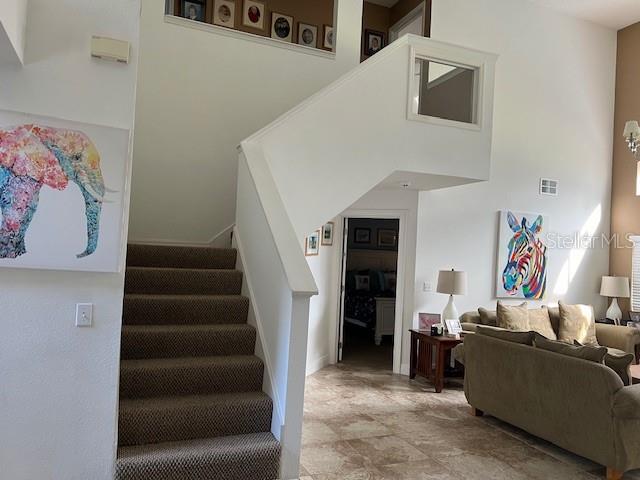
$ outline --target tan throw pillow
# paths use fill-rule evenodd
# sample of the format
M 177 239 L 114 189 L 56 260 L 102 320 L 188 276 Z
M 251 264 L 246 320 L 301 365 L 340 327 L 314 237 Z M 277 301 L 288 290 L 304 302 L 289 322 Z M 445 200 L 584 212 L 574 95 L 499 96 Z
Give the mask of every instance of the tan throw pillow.
M 577 346 L 572 344 L 556 341 L 546 339 L 539 335 L 535 337 L 535 347 L 541 349 L 572 357 L 590 361 L 602 364 L 604 359 L 607 354 L 607 349 L 608 348 L 590 345 Z
M 527 301 L 517 306 L 506 305 L 499 301 L 497 303 L 497 327 L 509 330 L 520 331 L 530 331 L 529 322 L 529 318 L 527 306 Z
M 551 340 L 557 340 L 557 336 L 554 330 L 553 330 L 549 314 L 547 307 L 543 307 L 539 309 L 532 309 L 528 311 L 530 330 L 538 333 Z
M 598 345 L 596 336 L 595 315 L 593 307 L 589 305 L 568 305 L 562 302 L 559 302 L 560 321 L 558 335 L 558 340 L 563 342 L 573 344 L 575 340 L 584 345 Z
M 478 313 L 480 317 L 480 323 L 483 325 L 493 326 L 497 326 L 497 315 L 495 311 L 490 311 L 482 307 L 478 308 Z
M 533 346 L 533 341 L 535 334 L 534 332 L 524 331 L 511 331 L 489 326 L 478 326 L 477 330 L 477 334 L 487 336 L 514 343 L 516 343 Z

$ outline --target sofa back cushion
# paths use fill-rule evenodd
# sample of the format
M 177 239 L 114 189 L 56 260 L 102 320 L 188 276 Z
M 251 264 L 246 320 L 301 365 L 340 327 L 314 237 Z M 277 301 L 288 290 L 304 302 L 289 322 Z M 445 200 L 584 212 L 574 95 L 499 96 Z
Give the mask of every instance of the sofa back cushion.
M 498 300 L 497 305 L 497 327 L 509 330 L 520 331 L 530 331 L 528 314 L 527 302 L 524 302 L 519 305 L 507 305 Z
M 598 345 L 596 336 L 595 315 L 593 307 L 589 305 L 568 305 L 563 302 L 559 302 L 560 321 L 558 335 L 558 340 L 567 343 L 572 344 L 576 341 L 584 345 Z
M 557 340 L 557 336 L 552 326 L 548 309 L 545 305 L 541 308 L 537 309 L 530 309 L 528 313 L 530 330 L 538 333 L 551 340 Z
M 490 311 L 485 308 L 481 307 L 477 309 L 480 319 L 480 323 L 483 325 L 493 326 L 493 327 L 497 326 L 497 315 L 496 311 Z
M 602 364 L 607 353 L 607 348 L 598 346 L 588 345 L 578 345 L 568 344 L 563 342 L 550 340 L 539 335 L 534 338 L 535 347 L 545 350 L 576 358 L 594 362 Z
M 630 369 L 631 365 L 635 360 L 635 355 L 624 351 L 609 347 L 604 347 L 607 349 L 607 353 L 604 358 L 604 364 L 608 367 L 615 371 L 623 382 L 626 387 L 632 384 L 631 370 Z M 583 346 L 578 342 L 574 340 L 574 345 L 579 346 Z
M 510 342 L 532 346 L 535 334 L 534 332 L 526 331 L 512 331 L 503 329 L 498 327 L 482 326 L 478 326 L 477 330 L 477 334 L 491 337 Z

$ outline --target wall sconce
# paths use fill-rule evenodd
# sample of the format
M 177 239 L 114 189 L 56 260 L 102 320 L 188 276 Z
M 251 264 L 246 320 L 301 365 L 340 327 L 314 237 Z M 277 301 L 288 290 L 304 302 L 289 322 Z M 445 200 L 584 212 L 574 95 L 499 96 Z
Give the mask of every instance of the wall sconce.
M 634 157 L 637 157 L 638 152 L 640 145 L 640 126 L 638 121 L 627 121 L 625 125 L 624 132 L 623 134 L 628 146 Z

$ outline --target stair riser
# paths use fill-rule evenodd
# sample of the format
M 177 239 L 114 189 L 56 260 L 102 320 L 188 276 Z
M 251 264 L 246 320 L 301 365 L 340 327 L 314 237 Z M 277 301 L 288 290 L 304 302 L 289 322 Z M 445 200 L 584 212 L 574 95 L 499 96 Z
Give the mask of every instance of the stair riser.
M 249 299 L 245 297 L 204 298 L 193 298 L 187 297 L 182 299 L 174 297 L 163 298 L 159 297 L 125 297 L 123 308 L 123 324 L 128 325 L 157 325 L 162 324 L 166 325 L 223 324 L 241 324 L 246 322 L 249 305 Z
M 257 360 L 250 363 L 211 366 L 207 367 L 183 367 L 142 369 L 138 368 L 122 368 L 120 378 L 120 398 L 147 398 L 157 396 L 190 395 L 261 391 L 263 382 L 263 364 Z
M 134 266 L 184 268 L 225 269 L 232 269 L 236 268 L 236 251 L 232 249 L 218 249 L 181 247 L 138 245 L 129 245 L 127 252 L 127 266 Z
M 119 417 L 119 446 L 127 446 L 225 436 L 270 431 L 271 421 L 272 403 L 268 396 L 256 401 L 244 401 L 233 404 L 184 406 L 180 408 L 146 409 L 129 408 L 121 406 Z
M 221 295 L 237 295 L 241 294 L 242 276 L 240 271 L 226 270 L 178 270 L 142 269 L 134 267 L 127 269 L 125 281 L 125 292 L 136 294 L 198 294 Z
M 136 331 L 132 332 L 124 329 L 122 334 L 121 355 L 122 359 L 168 358 L 183 357 L 221 356 L 236 355 L 249 355 L 254 353 L 256 334 L 255 329 L 247 327 L 239 331 L 234 330 L 219 332 L 186 331 L 176 332 L 144 332 Z

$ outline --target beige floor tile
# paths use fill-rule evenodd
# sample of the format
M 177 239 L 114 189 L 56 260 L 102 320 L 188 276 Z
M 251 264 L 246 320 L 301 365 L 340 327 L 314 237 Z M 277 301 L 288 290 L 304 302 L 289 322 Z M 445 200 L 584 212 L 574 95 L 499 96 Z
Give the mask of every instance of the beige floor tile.
M 313 475 L 312 480 L 384 480 L 385 478 L 379 471 L 371 467 L 370 468 L 360 469 L 347 473 L 323 474 Z
M 348 440 L 389 435 L 393 432 L 383 424 L 376 421 L 368 415 L 353 415 L 346 417 L 338 417 L 327 421 L 327 425 L 337 434 L 340 440 Z
M 302 440 L 302 444 L 305 445 L 336 442 L 340 440 L 339 436 L 325 421 L 308 419 L 303 422 Z
M 314 445 L 308 448 L 303 448 L 301 458 L 301 463 L 308 473 L 314 475 L 328 473 L 337 473 L 346 474 L 365 467 L 365 459 L 346 442 L 334 442 L 336 443 L 320 444 Z
M 425 460 L 427 461 L 408 462 L 377 467 L 386 480 L 462 480 L 462 478 L 451 471 L 438 462 L 433 460 Z
M 425 460 L 427 456 L 419 450 L 401 438 L 396 436 L 386 436 L 382 437 L 375 437 L 348 441 L 348 443 L 371 464 L 376 465 L 384 465 L 421 460 Z

